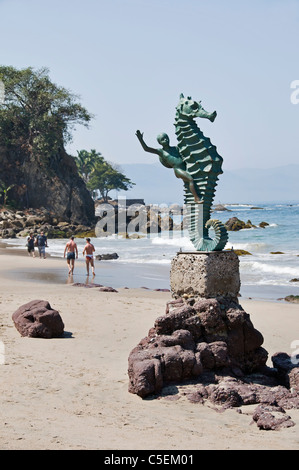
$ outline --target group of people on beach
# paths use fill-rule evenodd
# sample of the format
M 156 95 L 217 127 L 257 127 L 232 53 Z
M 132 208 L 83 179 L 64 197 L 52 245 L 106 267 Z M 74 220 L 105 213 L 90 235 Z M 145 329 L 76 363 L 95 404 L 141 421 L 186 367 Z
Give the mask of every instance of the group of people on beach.
M 35 257 L 35 247 L 38 247 L 39 257 L 46 259 L 46 247 L 48 247 L 47 241 L 47 237 L 42 230 L 40 234 L 35 237 L 32 233 L 27 237 L 27 247 L 28 255 Z M 71 236 L 70 240 L 66 244 L 64 252 L 64 258 L 66 257 L 69 270 L 69 275 L 73 274 L 75 263 L 75 259 L 78 258 L 78 249 L 77 245 L 74 240 L 74 236 Z M 92 271 L 93 276 L 95 276 L 94 262 L 94 258 L 93 254 L 95 251 L 95 246 L 91 243 L 90 238 L 86 238 L 86 244 L 83 250 L 83 255 L 85 255 L 87 274 L 89 277 L 90 266 Z
M 31 256 L 35 257 L 35 247 L 39 248 L 38 249 L 40 259 L 42 256 L 45 260 L 46 256 L 46 250 L 45 252 L 47 245 L 47 238 L 43 231 L 41 231 L 40 234 L 35 237 L 34 234 L 30 233 L 30 234 L 27 238 L 27 242 L 26 246 L 27 246 L 28 255 Z

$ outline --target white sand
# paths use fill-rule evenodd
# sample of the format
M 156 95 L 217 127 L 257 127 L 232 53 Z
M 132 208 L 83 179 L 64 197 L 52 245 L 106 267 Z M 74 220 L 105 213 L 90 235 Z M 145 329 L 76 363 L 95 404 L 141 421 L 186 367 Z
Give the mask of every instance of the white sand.
M 65 269 L 67 279 L 66 261 L 60 259 L 49 259 L 43 260 L 9 254 L 0 254 L 0 339 L 5 346 L 4 364 L 0 364 L 1 421 L 0 449 L 100 449 L 104 450 L 127 449 L 177 450 L 200 449 L 299 449 L 299 410 L 289 410 L 290 414 L 296 426 L 278 431 L 260 431 L 252 421 L 251 413 L 255 407 L 243 407 L 241 415 L 234 409 L 220 413 L 206 405 L 192 404 L 183 396 L 182 387 L 178 387 L 180 393 L 171 397 L 144 400 L 128 392 L 127 359 L 132 348 L 145 336 L 157 317 L 164 313 L 166 302 L 171 298 L 169 293 L 137 289 L 122 289 L 117 293 L 106 293 L 69 284 L 55 283 L 55 271 Z M 264 347 L 269 351 L 269 358 L 275 352 L 284 351 L 290 354 L 292 340 L 299 340 L 298 325 L 299 306 L 294 304 L 247 301 L 241 299 L 240 303 L 249 314 L 254 325 L 264 336 Z M 65 324 L 66 338 L 48 340 L 21 337 L 12 322 L 12 314 L 21 305 L 33 299 L 48 300 L 53 308 L 59 311 Z M 45 281 L 27 280 L 26 272 L 33 272 Z M 101 283 L 101 267 L 98 263 L 95 282 Z M 74 282 L 78 281 L 75 271 Z

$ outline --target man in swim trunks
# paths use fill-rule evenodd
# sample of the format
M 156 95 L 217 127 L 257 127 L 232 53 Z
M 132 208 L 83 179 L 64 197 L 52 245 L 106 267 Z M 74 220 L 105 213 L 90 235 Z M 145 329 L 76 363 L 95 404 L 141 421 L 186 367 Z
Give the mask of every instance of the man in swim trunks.
M 65 249 L 64 252 L 64 258 L 67 252 L 67 262 L 69 270 L 69 275 L 72 274 L 73 274 L 75 262 L 75 258 L 78 258 L 78 252 L 77 245 L 74 241 L 74 237 L 72 236 L 70 239 L 70 241 L 66 243 Z
M 92 271 L 93 276 L 95 276 L 94 265 L 93 254 L 95 250 L 94 246 L 90 243 L 90 238 L 88 238 L 86 239 L 87 243 L 83 250 L 83 255 L 85 254 L 86 261 L 87 275 L 88 277 L 89 275 L 89 265 L 91 265 Z

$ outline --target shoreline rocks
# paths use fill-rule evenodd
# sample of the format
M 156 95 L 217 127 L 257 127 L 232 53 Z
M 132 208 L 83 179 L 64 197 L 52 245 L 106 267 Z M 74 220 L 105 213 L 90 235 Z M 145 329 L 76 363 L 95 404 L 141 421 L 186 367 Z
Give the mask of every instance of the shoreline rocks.
M 224 225 L 228 231 L 237 231 L 245 229 L 259 228 L 257 227 L 264 228 L 270 225 L 266 221 L 260 222 L 258 226 L 255 225 L 249 220 L 245 222 L 241 220 L 236 217 L 231 217 Z
M 43 207 L 60 219 L 76 225 L 80 224 L 87 225 L 91 221 L 95 222 L 95 215 L 94 202 L 84 182 L 78 173 L 75 158 L 69 155 L 62 146 L 53 154 L 49 151 L 33 155 L 30 150 L 12 146 L 6 147 L 1 146 L 0 154 L 1 179 L 6 186 L 13 185 L 9 193 L 9 200 L 18 208 L 24 211 L 28 208 L 38 209 Z
M 73 286 L 74 287 L 94 288 L 98 288 L 98 291 L 103 292 L 111 292 L 118 293 L 118 291 L 112 287 L 108 286 L 104 286 L 100 284 L 88 283 L 74 283 Z
M 289 295 L 285 297 L 284 300 L 288 302 L 295 303 L 299 303 L 299 295 Z
M 87 226 L 80 224 L 75 224 L 64 221 L 57 218 L 50 212 L 43 208 L 39 209 L 30 209 L 22 211 L 14 211 L 6 209 L 0 210 L 0 238 L 9 238 L 26 237 L 31 233 L 36 234 L 43 230 L 49 239 L 54 238 L 68 238 L 73 235 L 78 238 L 91 237 L 91 238 L 95 236 L 95 231 L 93 226 Z
M 238 231 L 244 229 L 252 228 L 256 228 L 256 226 L 252 224 L 250 220 L 247 221 L 247 223 L 241 220 L 236 217 L 231 217 L 224 225 L 228 231 Z

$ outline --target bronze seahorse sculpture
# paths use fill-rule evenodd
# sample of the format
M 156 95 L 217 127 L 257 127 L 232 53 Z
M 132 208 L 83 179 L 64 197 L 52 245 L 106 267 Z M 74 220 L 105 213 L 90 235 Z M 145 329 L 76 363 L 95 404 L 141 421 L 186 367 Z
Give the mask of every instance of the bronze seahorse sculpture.
M 200 197 L 203 202 L 203 205 L 198 205 L 185 182 L 185 201 L 188 211 L 188 225 L 190 238 L 197 251 L 220 251 L 224 249 L 228 239 L 227 231 L 223 224 L 218 220 L 210 219 L 211 210 L 218 178 L 219 175 L 223 173 L 222 168 L 223 159 L 218 153 L 215 146 L 211 144 L 210 138 L 206 138 L 193 119 L 197 117 L 206 118 L 213 122 L 217 115 L 216 111 L 209 113 L 202 107 L 201 102 L 192 100 L 191 97 L 184 98 L 183 94 L 181 94 L 179 103 L 176 108 L 175 127 L 175 131 L 178 141 L 178 148 L 186 167 L 187 172 L 192 176 Z M 209 228 L 214 228 L 215 234 L 213 239 L 209 237 Z
M 189 236 L 194 246 L 197 251 L 220 251 L 225 247 L 228 237 L 226 229 L 220 221 L 210 219 L 210 214 L 218 177 L 222 172 L 221 168 L 223 159 L 216 151 L 216 147 L 212 145 L 209 139 L 205 137 L 195 123 L 194 118 L 199 117 L 207 118 L 213 122 L 217 113 L 208 113 L 204 110 L 200 103 L 193 101 L 189 96 L 186 100 L 182 94 L 177 108 L 175 124 L 178 141 L 178 147 L 169 146 L 169 136 L 164 133 L 158 135 L 157 139 L 163 148 L 155 149 L 147 146 L 143 139 L 143 135 L 138 129 L 136 135 L 145 151 L 158 155 L 161 163 L 168 168 L 173 168 L 176 176 L 184 181 L 185 191 L 185 204 L 187 208 Z M 212 240 L 209 236 L 209 227 L 214 228 L 215 236 Z

